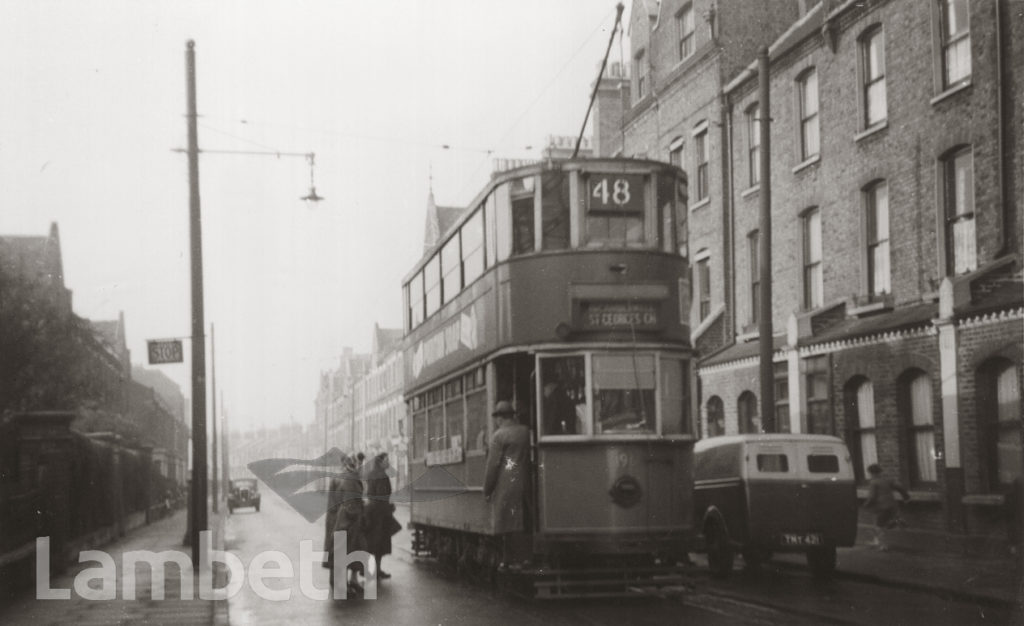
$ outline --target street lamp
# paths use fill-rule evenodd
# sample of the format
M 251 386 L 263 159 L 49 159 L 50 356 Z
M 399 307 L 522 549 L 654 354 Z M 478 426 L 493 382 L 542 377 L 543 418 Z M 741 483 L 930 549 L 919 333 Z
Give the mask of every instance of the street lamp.
M 299 198 L 309 204 L 315 203 L 326 199 L 317 195 L 314 180 L 315 154 L 311 152 L 305 155 L 310 165 L 310 191 L 306 196 Z
M 201 531 L 208 530 L 207 505 L 206 379 L 201 220 L 198 157 L 201 151 L 198 146 L 196 91 L 195 42 L 189 39 L 186 44 L 186 72 L 188 145 L 187 150 L 189 178 L 192 340 L 192 450 L 193 464 L 188 534 L 194 567 L 198 568 L 201 561 L 199 536 Z M 309 204 L 324 200 L 316 192 L 313 180 L 314 153 L 299 153 L 215 150 L 202 152 L 281 156 L 302 156 L 310 163 L 310 193 L 301 198 Z

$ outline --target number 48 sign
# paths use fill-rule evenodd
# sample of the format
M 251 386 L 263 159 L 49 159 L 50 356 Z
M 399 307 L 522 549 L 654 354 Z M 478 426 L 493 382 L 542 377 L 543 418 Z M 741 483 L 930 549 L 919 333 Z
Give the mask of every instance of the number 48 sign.
M 642 212 L 644 208 L 644 176 L 635 174 L 591 174 L 588 181 L 588 209 L 592 211 L 631 212 Z

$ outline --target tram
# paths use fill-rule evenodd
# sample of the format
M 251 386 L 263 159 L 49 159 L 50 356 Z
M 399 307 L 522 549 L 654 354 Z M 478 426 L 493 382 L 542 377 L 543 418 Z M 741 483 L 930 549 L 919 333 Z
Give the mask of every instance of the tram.
M 639 159 L 569 159 L 544 161 L 496 173 L 460 217 L 404 278 L 405 329 L 405 397 L 410 435 L 411 510 L 414 550 L 476 574 L 515 577 L 517 588 L 539 598 L 630 594 L 643 587 L 677 584 L 693 530 L 693 448 L 696 438 L 693 359 L 688 327 L 690 296 L 685 242 L 687 186 L 685 172 L 670 164 Z M 496 510 L 482 495 L 488 443 L 496 427 L 490 416 L 498 401 L 510 401 L 531 434 L 525 528 L 511 535 L 498 533 Z M 417 480 L 443 468 L 450 481 Z

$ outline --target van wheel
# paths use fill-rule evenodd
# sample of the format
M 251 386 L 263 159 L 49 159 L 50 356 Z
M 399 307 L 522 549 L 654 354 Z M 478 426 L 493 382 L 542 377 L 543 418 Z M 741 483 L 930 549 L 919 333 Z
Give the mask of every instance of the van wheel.
M 735 554 L 729 542 L 727 532 L 719 523 L 713 523 L 707 531 L 707 556 L 709 568 L 712 574 L 717 577 L 728 577 L 732 571 Z
M 823 547 L 810 549 L 806 554 L 807 562 L 814 576 L 818 578 L 830 578 L 835 571 L 837 563 L 836 550 L 835 546 L 825 546 Z

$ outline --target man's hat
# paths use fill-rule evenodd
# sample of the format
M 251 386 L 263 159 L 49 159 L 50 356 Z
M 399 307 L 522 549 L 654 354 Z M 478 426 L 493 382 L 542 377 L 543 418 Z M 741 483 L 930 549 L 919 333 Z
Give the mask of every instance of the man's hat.
M 511 403 L 507 401 L 503 400 L 496 403 L 492 416 L 494 417 L 514 415 L 516 412 Z

